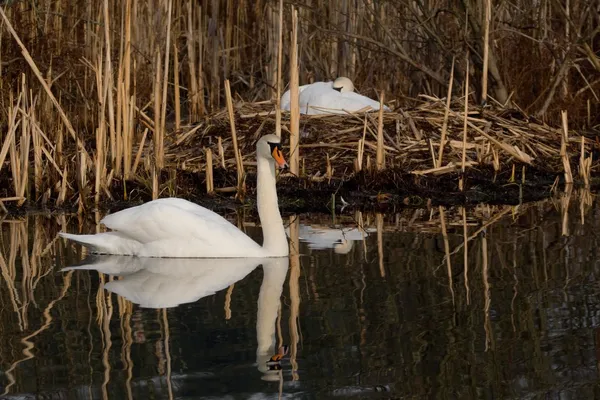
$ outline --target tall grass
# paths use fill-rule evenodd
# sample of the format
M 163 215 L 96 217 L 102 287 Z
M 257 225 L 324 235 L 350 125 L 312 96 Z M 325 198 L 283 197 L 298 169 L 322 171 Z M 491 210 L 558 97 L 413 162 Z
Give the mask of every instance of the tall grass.
M 290 77 L 292 12 L 286 3 L 281 17 L 279 0 L 105 0 L 97 2 L 71 2 L 52 0 L 39 4 L 30 0 L 8 3 L 2 11 L 0 81 L 0 174 L 10 170 L 14 192 L 9 197 L 19 202 L 57 198 L 62 203 L 79 193 L 80 204 L 109 197 L 113 180 L 147 176 L 166 165 L 165 138 L 225 106 L 224 81 L 230 81 L 232 102 L 241 98 L 248 101 L 271 100 L 286 88 L 278 86 L 279 77 Z M 598 124 L 600 87 L 600 62 L 598 58 L 598 9 L 594 2 L 572 2 L 564 4 L 547 0 L 503 2 L 484 0 L 390 2 L 374 1 L 292 2 L 298 16 L 297 62 L 300 84 L 349 75 L 363 94 L 376 98 L 381 91 L 401 105 L 412 105 L 419 93 L 445 97 L 453 75 L 455 95 L 465 92 L 467 62 L 471 65 L 473 100 L 517 105 L 527 112 L 560 124 L 560 110 L 568 111 L 571 128 L 589 128 Z M 93 189 L 74 191 L 73 182 L 84 186 L 93 181 Z M 75 148 L 80 156 L 72 158 Z

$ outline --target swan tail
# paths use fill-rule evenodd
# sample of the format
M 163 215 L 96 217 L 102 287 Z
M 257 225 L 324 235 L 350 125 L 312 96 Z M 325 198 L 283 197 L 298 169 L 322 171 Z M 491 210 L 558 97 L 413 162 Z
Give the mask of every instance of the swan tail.
M 125 237 L 117 232 L 108 232 L 89 235 L 84 234 L 82 235 L 60 232 L 58 236 L 71 240 L 84 246 L 89 249 L 92 253 L 99 254 L 126 255 L 135 255 L 141 243 Z

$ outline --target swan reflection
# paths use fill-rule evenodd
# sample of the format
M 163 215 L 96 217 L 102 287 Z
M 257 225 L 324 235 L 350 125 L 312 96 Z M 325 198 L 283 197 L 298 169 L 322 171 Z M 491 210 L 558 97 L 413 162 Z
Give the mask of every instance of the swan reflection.
M 117 294 L 136 304 L 148 308 L 167 308 L 196 301 L 224 289 L 241 280 L 261 264 L 263 269 L 263 278 L 257 302 L 257 359 L 258 369 L 266 380 L 279 379 L 279 372 L 269 367 L 268 363 L 272 356 L 276 354 L 276 332 L 275 325 L 280 305 L 280 299 L 287 274 L 289 257 L 265 258 L 195 259 L 173 258 L 144 258 L 124 256 L 104 256 L 94 255 L 87 258 L 81 265 L 66 268 L 62 270 L 95 270 L 104 274 L 120 276 L 121 280 L 114 280 L 106 283 L 104 287 L 109 291 Z
M 376 231 L 376 229 L 370 228 L 332 228 L 319 226 L 299 224 L 299 238 L 302 242 L 306 242 L 310 250 L 320 250 L 332 248 L 336 254 L 348 254 L 352 249 L 355 241 L 362 241 L 372 232 Z M 286 233 L 289 235 L 289 227 Z

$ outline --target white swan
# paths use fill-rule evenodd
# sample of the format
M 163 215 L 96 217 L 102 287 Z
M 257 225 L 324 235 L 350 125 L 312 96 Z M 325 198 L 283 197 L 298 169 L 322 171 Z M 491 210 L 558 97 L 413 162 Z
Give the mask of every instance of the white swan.
M 299 106 L 301 114 L 315 115 L 316 114 L 346 114 L 346 111 L 353 112 L 361 110 L 370 107 L 374 110 L 379 110 L 380 103 L 367 97 L 354 92 L 354 86 L 351 80 L 346 77 L 338 77 L 334 82 L 317 82 L 299 87 Z M 291 105 L 290 92 L 288 89 L 281 97 L 280 106 L 282 110 L 290 110 Z M 384 111 L 390 111 L 389 107 L 384 106 Z
M 90 235 L 79 235 L 60 232 L 61 236 L 87 246 L 93 253 L 147 257 L 220 258 L 225 257 L 280 257 L 289 255 L 289 247 L 278 205 L 274 165 L 281 167 L 287 166 L 282 153 L 279 136 L 270 134 L 262 137 L 257 144 L 257 206 L 263 234 L 263 245 L 261 246 L 224 218 L 212 211 L 183 199 L 175 198 L 159 199 L 106 216 L 100 222 L 114 231 Z

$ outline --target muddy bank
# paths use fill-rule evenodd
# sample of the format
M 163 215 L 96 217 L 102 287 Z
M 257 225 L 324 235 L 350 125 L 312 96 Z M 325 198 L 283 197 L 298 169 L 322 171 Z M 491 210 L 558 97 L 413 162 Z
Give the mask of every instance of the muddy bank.
M 378 173 L 363 171 L 346 178 L 319 179 L 294 176 L 285 172 L 278 179 L 278 190 L 280 209 L 285 214 L 320 212 L 326 213 L 356 210 L 390 212 L 404 208 L 418 208 L 430 205 L 473 205 L 482 203 L 515 205 L 540 200 L 551 196 L 553 187 L 563 190 L 564 184 L 563 174 L 526 166 L 524 180 L 522 165 L 515 165 L 514 171 L 508 168 L 495 172 L 491 166 L 484 166 L 468 168 L 464 176 L 464 192 L 459 189 L 460 172 L 450 173 L 439 176 L 431 175 L 419 176 L 398 168 L 389 168 Z M 246 175 L 243 192 L 236 193 L 236 172 L 214 169 L 214 180 L 220 188 L 229 188 L 224 192 L 207 194 L 204 174 L 180 170 L 163 172 L 160 177 L 162 190 L 158 197 L 181 197 L 217 211 L 225 211 L 244 207 L 251 213 L 256 212 L 256 177 L 252 172 Z M 27 202 L 20 207 L 14 202 L 6 202 L 5 206 L 10 213 L 18 214 L 35 211 L 88 212 L 97 210 L 114 211 L 140 204 L 152 200 L 152 187 L 145 181 L 136 180 L 126 181 L 113 180 L 110 190 L 113 200 L 101 202 L 97 208 L 90 197 L 87 207 L 80 208 L 76 198 L 68 199 L 63 207 L 55 207 L 56 199 L 48 198 L 46 204 Z M 597 191 L 600 187 L 600 180 L 593 180 L 590 190 Z

